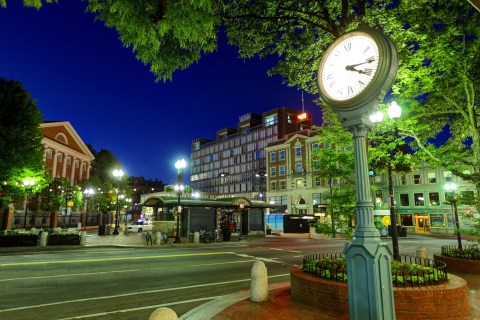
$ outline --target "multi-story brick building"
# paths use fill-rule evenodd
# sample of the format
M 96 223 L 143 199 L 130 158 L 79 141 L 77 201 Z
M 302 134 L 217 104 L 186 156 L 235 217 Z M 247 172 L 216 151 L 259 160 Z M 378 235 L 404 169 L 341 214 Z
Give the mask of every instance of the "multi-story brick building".
M 269 144 L 266 149 L 268 180 L 267 199 L 268 203 L 277 205 L 277 210 L 270 213 L 315 217 L 321 222 L 325 222 L 329 219 L 325 214 L 328 203 L 329 185 L 326 180 L 316 177 L 315 168 L 312 164 L 312 154 L 319 146 L 315 131 L 307 130 L 285 136 L 285 138 Z M 455 228 L 454 210 L 445 189 L 446 184 L 453 183 L 457 184 L 458 210 L 461 227 L 468 227 L 470 221 L 464 217 L 473 214 L 475 209 L 471 201 L 475 196 L 475 186 L 471 183 L 453 175 L 450 171 L 440 168 L 433 168 L 423 165 L 415 168 L 412 172 L 404 174 L 393 173 L 393 187 L 398 223 L 411 232 L 452 233 Z M 387 175 L 383 174 L 376 174 L 371 177 L 371 183 L 375 188 L 375 192 L 372 196 L 376 225 L 380 230 L 382 226 L 382 218 L 389 215 Z
M 216 140 L 198 139 L 192 141 L 190 169 L 191 180 L 190 184 L 193 189 L 209 193 L 215 193 L 222 197 L 243 197 L 256 200 L 264 200 L 266 188 L 265 184 L 267 175 L 265 148 L 269 143 L 282 139 L 286 135 L 312 127 L 311 115 L 290 108 L 276 108 L 261 114 L 250 113 L 240 116 L 236 128 L 225 128 L 217 131 Z
M 44 161 L 52 178 L 67 178 L 73 186 L 83 180 L 89 179 L 91 163 L 95 158 L 68 120 L 61 122 L 45 122 L 40 125 L 43 133 L 43 143 L 45 146 L 45 152 Z

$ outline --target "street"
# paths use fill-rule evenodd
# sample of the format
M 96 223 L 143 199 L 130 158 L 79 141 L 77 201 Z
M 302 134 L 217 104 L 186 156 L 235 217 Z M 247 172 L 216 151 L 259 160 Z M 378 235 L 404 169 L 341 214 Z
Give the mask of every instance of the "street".
M 77 250 L 6 254 L 0 258 L 0 269 L 2 276 L 0 280 L 0 319 L 147 319 L 153 310 L 162 306 L 172 308 L 179 316 L 190 310 L 217 297 L 249 289 L 251 268 L 255 260 L 263 260 L 267 266 L 270 284 L 289 281 L 289 271 L 292 266 L 301 264 L 303 256 L 310 253 L 343 251 L 345 239 L 312 239 L 280 237 L 253 237 L 244 242 L 214 243 L 197 247 L 177 246 L 160 246 L 132 248 L 87 248 Z M 440 245 L 457 243 L 454 238 L 438 238 L 417 235 L 399 240 L 401 254 L 414 255 L 419 246 L 427 248 L 430 258 L 433 252 L 440 252 Z M 391 239 L 383 239 L 389 244 Z

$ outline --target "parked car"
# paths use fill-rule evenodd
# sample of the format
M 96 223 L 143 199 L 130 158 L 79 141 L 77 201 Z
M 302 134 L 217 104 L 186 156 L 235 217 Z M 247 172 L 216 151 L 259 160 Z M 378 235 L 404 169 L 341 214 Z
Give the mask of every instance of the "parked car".
M 137 232 L 148 231 L 152 231 L 153 226 L 151 222 L 152 221 L 147 220 L 145 221 L 136 221 L 131 224 L 127 225 L 129 233 L 130 232 Z

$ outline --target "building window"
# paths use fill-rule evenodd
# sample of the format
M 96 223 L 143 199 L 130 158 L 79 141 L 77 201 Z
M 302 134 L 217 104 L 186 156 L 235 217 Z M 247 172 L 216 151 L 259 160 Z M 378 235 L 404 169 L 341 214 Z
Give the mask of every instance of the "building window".
M 280 181 L 280 188 L 281 190 L 285 190 L 286 188 L 286 182 L 287 181 L 284 180 Z
M 66 157 L 66 159 L 67 165 L 71 165 L 71 157 Z
M 270 175 L 272 176 L 276 176 L 276 167 L 271 167 L 270 170 Z
M 264 125 L 267 126 L 273 125 L 273 124 L 277 123 L 277 117 L 276 115 L 272 115 L 272 116 L 265 117 L 264 121 Z
M 400 214 L 400 219 L 402 227 L 403 226 L 413 226 L 413 219 L 411 214 Z
M 409 201 L 409 195 L 407 194 L 400 194 L 400 205 L 405 207 L 409 207 L 410 206 Z
M 296 163 L 295 170 L 296 173 L 301 173 L 303 172 L 303 168 L 302 163 Z
M 428 183 L 434 183 L 438 182 L 436 180 L 436 173 L 434 172 L 428 172 L 427 175 Z
M 296 188 L 300 188 L 303 187 L 303 180 L 301 179 L 297 179 L 296 182 Z
M 316 143 L 312 145 L 312 150 L 313 152 L 317 152 L 319 148 L 319 145 Z
M 50 159 L 52 158 L 53 153 L 52 149 L 47 149 L 46 153 L 46 157 Z
M 430 193 L 429 194 L 429 202 L 430 206 L 436 206 L 440 205 L 439 195 L 440 194 L 436 192 L 432 192 Z
M 301 157 L 302 156 L 301 147 L 297 147 L 296 150 L 296 157 Z
M 321 186 L 321 178 L 319 177 L 314 177 L 314 186 L 316 187 Z
M 444 171 L 443 174 L 444 182 L 451 182 L 453 181 L 452 172 L 450 171 Z
M 420 174 L 414 174 L 413 176 L 414 184 L 421 184 L 421 178 Z
M 281 175 L 285 175 L 285 166 L 283 165 L 279 167 L 279 174 Z
M 424 206 L 425 204 L 424 198 L 424 194 L 422 193 L 414 193 L 414 196 L 415 206 Z
M 57 161 L 59 162 L 63 162 L 63 154 L 59 153 L 57 157 Z
M 271 162 L 275 162 L 276 160 L 276 152 L 271 152 L 270 155 L 270 160 Z
M 399 174 L 400 185 L 404 186 L 405 185 L 407 184 L 406 176 L 405 174 L 401 174 L 400 176 Z
M 287 204 L 287 196 L 275 196 L 273 197 L 269 197 L 269 203 L 272 204 L 277 204 L 281 205 L 283 204 Z
M 279 160 L 285 160 L 285 150 L 280 150 L 279 153 Z
M 276 185 L 277 185 L 276 181 L 272 181 L 270 184 L 270 189 L 272 190 L 276 190 Z

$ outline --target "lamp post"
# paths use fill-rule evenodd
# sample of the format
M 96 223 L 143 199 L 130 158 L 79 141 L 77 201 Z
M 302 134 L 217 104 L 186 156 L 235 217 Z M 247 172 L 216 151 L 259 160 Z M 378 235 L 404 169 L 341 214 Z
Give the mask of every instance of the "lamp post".
M 263 201 L 262 200 L 264 191 L 262 190 L 265 190 L 265 180 L 268 175 L 268 174 L 262 171 L 255 174 L 255 175 L 259 180 L 258 179 L 259 191 L 259 200 Z
M 117 178 L 118 182 L 116 192 L 116 208 L 115 227 L 113 233 L 114 235 L 118 235 L 119 233 L 119 194 L 120 190 L 119 189 L 121 180 L 124 174 L 123 170 L 119 169 L 115 169 L 113 172 L 113 176 Z
M 450 183 L 445 185 L 445 189 L 447 190 L 448 201 L 450 202 L 452 206 L 452 210 L 454 215 L 456 231 L 458 243 L 458 249 L 462 250 L 461 236 L 459 222 L 458 214 L 457 205 L 458 196 L 456 191 L 457 187 L 455 183 Z
M 239 220 L 239 230 L 240 234 L 239 236 L 239 240 L 243 240 L 242 223 L 243 225 L 243 215 L 244 205 L 245 204 L 241 203 L 239 205 L 239 210 L 240 212 L 238 222 Z
M 221 177 L 222 179 L 222 181 L 223 197 L 226 198 L 225 185 L 227 180 L 226 180 L 229 175 L 229 173 L 227 172 L 223 172 L 219 173 L 219 177 Z
M 32 179 L 25 179 L 23 182 L 24 188 L 25 186 L 26 194 L 25 210 L 24 223 L 24 230 L 26 227 L 27 215 L 28 211 L 28 207 L 29 193 L 32 189 L 35 183 L 36 182 Z
M 88 206 L 89 198 L 94 194 L 94 190 L 90 188 L 84 190 L 85 204 L 85 221 L 84 225 L 86 225 L 86 223 L 88 220 Z
M 181 243 L 180 234 L 180 226 L 179 226 L 181 215 L 181 210 L 180 199 L 182 192 L 183 194 L 184 186 L 182 185 L 183 175 L 183 171 L 186 166 L 186 160 L 182 159 L 177 161 L 176 160 L 175 167 L 177 170 L 177 178 L 176 180 L 177 184 L 175 186 L 175 190 L 177 193 L 177 215 L 176 234 L 175 238 L 174 243 Z

